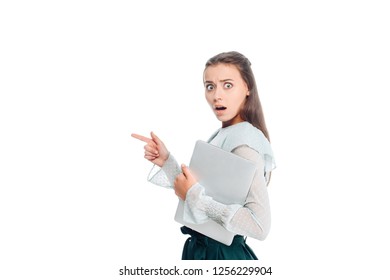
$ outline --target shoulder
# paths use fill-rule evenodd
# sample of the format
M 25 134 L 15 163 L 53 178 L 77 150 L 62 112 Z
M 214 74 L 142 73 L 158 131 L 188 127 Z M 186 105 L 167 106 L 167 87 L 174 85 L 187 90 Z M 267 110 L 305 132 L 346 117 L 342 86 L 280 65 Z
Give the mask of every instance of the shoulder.
M 226 136 L 226 140 L 225 142 L 226 146 L 226 150 L 232 151 L 234 149 L 242 145 L 246 145 L 259 152 L 258 148 L 266 142 L 268 142 L 263 133 L 258 129 L 251 124 L 247 122 L 243 122 L 236 125 L 232 126 L 229 132 Z
M 238 147 L 245 145 L 252 149 L 261 155 L 265 163 L 265 167 L 266 171 L 272 170 L 275 166 L 274 157 L 272 149 L 270 144 L 268 140 L 262 132 L 251 124 L 247 122 L 244 122 L 239 124 L 232 127 L 229 132 L 226 136 L 226 140 L 224 142 L 223 149 L 231 152 Z

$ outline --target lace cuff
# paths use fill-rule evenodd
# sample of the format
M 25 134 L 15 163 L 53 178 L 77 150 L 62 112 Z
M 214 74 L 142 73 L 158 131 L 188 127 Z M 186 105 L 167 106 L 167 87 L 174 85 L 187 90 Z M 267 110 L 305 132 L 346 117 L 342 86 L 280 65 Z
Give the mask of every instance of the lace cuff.
M 198 224 L 202 224 L 211 219 L 220 224 L 226 228 L 230 221 L 233 217 L 237 210 L 243 206 L 235 204 L 231 205 L 226 205 L 213 200 L 210 196 L 206 196 L 204 187 L 198 183 L 197 183 L 188 190 L 184 204 L 184 220 L 189 223 Z
M 152 183 L 156 185 L 168 188 L 173 188 L 174 181 L 177 176 L 181 173 L 181 169 L 174 157 L 170 154 L 168 158 L 160 169 L 160 166 L 154 165 L 149 173 L 147 180 Z

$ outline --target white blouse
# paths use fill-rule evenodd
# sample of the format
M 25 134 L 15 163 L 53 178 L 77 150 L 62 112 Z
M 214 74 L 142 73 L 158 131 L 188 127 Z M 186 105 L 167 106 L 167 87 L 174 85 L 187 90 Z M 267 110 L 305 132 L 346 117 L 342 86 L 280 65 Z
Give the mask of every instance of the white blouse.
M 270 207 L 267 189 L 267 179 L 269 173 L 275 166 L 272 150 L 268 141 L 264 136 L 261 131 L 246 122 L 242 122 L 219 130 L 210 137 L 209 143 L 213 144 L 251 161 L 255 162 L 257 167 L 256 172 L 244 205 L 232 204 L 226 205 L 216 201 L 211 197 L 206 195 L 204 187 L 198 183 L 195 184 L 188 190 L 184 204 L 184 217 L 185 221 L 196 224 L 203 223 L 210 219 L 215 221 L 220 224 L 228 230 L 239 235 L 249 236 L 263 241 L 269 233 L 271 221 L 270 214 Z M 181 168 L 171 153 L 161 169 L 155 165 L 152 169 L 148 177 L 149 181 L 157 185 L 169 188 L 173 188 L 173 184 L 177 175 L 181 173 Z

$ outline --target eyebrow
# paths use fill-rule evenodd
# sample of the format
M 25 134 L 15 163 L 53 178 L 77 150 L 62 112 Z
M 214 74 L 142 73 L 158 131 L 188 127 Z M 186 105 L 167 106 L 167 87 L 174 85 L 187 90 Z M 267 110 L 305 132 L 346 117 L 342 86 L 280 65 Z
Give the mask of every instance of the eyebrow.
M 233 79 L 222 79 L 224 80 L 220 80 L 219 82 L 234 81 Z M 208 83 L 212 83 L 213 85 L 213 82 L 211 81 L 204 81 L 204 84 Z

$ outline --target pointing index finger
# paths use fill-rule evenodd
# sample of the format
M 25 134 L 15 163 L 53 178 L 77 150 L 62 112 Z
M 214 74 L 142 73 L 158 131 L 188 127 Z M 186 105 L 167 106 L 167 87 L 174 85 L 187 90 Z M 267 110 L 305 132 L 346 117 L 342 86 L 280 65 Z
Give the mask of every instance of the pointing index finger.
M 153 141 L 153 140 L 144 136 L 138 134 L 132 133 L 131 136 L 135 138 L 144 142 L 148 143 L 152 141 Z

